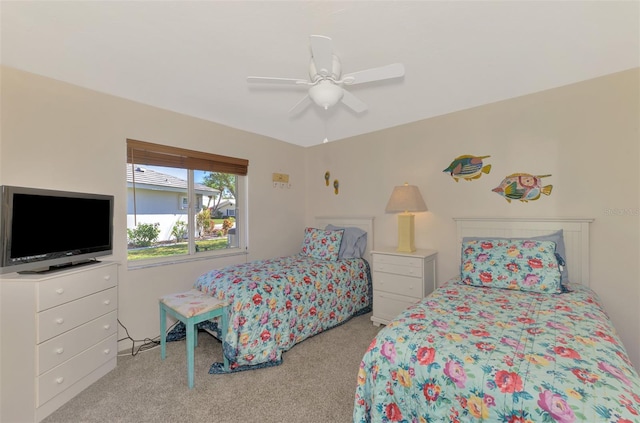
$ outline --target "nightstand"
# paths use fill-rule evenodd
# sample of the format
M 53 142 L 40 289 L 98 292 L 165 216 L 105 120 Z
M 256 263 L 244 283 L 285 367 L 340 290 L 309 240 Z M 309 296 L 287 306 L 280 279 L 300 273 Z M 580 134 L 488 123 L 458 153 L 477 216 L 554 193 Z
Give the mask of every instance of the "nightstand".
M 372 268 L 373 288 L 373 314 L 371 319 L 375 325 L 386 324 L 411 305 L 421 300 L 432 292 L 436 287 L 436 264 L 437 250 L 417 250 L 412 253 L 397 252 L 394 248 L 382 248 L 371 252 L 373 264 Z

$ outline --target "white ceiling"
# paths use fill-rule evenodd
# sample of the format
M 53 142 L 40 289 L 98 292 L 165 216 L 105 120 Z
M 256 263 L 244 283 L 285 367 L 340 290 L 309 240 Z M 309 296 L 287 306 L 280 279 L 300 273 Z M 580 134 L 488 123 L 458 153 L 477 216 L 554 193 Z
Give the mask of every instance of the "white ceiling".
M 333 141 L 604 75 L 640 66 L 639 1 L 259 1 L 68 1 L 4 1 L 0 2 L 2 64 L 132 100 L 268 136 L 305 147 L 321 143 L 326 136 Z M 287 113 L 305 94 L 305 87 L 247 84 L 246 76 L 270 76 L 307 79 L 310 55 L 308 38 L 312 33 L 331 37 L 344 74 L 397 62 L 405 64 L 405 78 L 352 86 L 348 90 L 369 105 L 368 111 L 357 115 L 341 103 L 327 112 L 314 105 L 295 117 Z

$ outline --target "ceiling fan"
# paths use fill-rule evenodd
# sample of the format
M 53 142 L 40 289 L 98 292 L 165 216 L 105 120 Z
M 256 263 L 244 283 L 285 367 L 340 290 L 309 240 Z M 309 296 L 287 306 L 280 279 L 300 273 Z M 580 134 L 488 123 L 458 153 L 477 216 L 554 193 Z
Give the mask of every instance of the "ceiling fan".
M 260 82 L 304 85 L 309 87 L 307 95 L 290 109 L 290 113 L 297 113 L 303 109 L 312 102 L 326 110 L 335 105 L 340 101 L 357 113 L 367 110 L 367 105 L 343 87 L 369 82 L 402 77 L 405 71 L 403 64 L 397 63 L 342 75 L 340 59 L 333 53 L 332 39 L 326 36 L 318 35 L 310 35 L 311 60 L 309 67 L 309 80 L 301 79 L 252 76 L 247 77 L 248 82 Z

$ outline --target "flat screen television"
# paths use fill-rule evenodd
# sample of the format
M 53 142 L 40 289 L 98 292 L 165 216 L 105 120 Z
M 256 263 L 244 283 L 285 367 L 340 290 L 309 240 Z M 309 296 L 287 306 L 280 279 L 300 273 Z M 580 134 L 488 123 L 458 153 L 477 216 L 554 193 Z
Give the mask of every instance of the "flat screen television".
M 114 197 L 109 195 L 61 191 L 12 186 L 2 186 L 0 209 L 0 273 L 16 272 L 21 273 L 37 273 L 57 270 L 71 266 L 97 262 L 96 257 L 113 254 L 113 207 Z

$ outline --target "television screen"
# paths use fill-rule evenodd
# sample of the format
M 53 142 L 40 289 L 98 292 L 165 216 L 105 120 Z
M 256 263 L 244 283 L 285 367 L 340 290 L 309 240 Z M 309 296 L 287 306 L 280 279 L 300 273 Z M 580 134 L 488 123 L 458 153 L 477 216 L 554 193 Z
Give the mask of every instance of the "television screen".
M 40 271 L 86 261 L 102 255 L 112 254 L 112 244 L 113 196 L 96 194 L 57 191 L 29 188 L 4 186 L 2 194 L 2 272 L 23 271 Z

